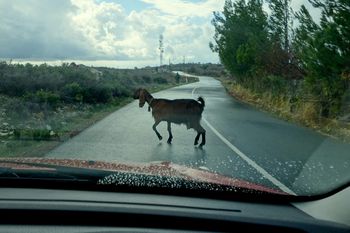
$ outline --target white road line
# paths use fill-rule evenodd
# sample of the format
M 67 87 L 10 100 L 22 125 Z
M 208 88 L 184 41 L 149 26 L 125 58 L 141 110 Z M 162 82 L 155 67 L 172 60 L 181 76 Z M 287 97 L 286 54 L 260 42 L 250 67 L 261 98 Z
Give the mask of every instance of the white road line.
M 193 99 L 194 97 L 194 93 L 197 88 L 196 86 L 192 91 L 192 94 L 191 92 Z
M 242 152 L 235 146 L 231 143 L 220 133 L 203 117 L 203 120 L 214 133 L 217 136 L 233 151 L 240 157 L 244 160 L 251 166 L 255 169 L 271 182 L 278 187 L 283 191 L 292 195 L 296 195 L 296 193 L 295 193 L 285 185 L 270 174 L 264 169 Z M 194 92 L 196 88 L 194 88 L 192 92 L 192 96 L 194 97 Z
M 275 185 L 277 186 L 283 191 L 293 195 L 297 195 L 294 192 L 278 180 L 271 175 L 264 169 L 261 167 L 247 156 L 236 147 L 232 144 L 221 134 L 204 118 L 203 119 L 204 121 L 208 126 L 224 143 L 239 156 L 243 159 L 251 166 L 254 168 Z

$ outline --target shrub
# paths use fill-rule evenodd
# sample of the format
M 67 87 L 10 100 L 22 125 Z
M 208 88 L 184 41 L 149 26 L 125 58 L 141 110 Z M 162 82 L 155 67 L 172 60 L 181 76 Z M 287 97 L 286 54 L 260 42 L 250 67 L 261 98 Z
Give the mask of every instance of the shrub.
M 149 76 L 145 75 L 143 75 L 142 78 L 144 82 L 148 84 L 151 83 L 151 78 Z
M 105 86 L 97 85 L 99 86 L 94 86 L 86 88 L 83 93 L 83 98 L 84 102 L 92 104 L 99 103 L 106 103 L 110 101 L 112 97 L 112 91 L 110 87 Z
M 271 75 L 268 76 L 262 80 L 264 89 L 269 92 L 274 96 L 282 95 L 286 94 L 286 80 L 282 77 Z
M 112 91 L 112 96 L 115 97 L 127 97 L 131 96 L 131 91 L 127 88 L 123 86 L 116 86 L 118 87 L 114 87 Z
M 180 81 L 180 75 L 177 73 L 176 72 L 175 79 L 176 83 L 179 83 Z
M 168 80 L 164 78 L 160 77 L 156 77 L 158 78 L 154 78 L 154 81 L 159 84 L 168 84 Z
M 61 98 L 66 102 L 82 102 L 83 100 L 83 90 L 79 83 L 73 82 L 74 83 L 70 83 L 64 86 L 63 90 L 61 92 Z
M 41 89 L 33 94 L 34 93 L 28 93 L 24 95 L 24 99 L 29 102 L 42 104 L 46 104 L 50 106 L 56 108 L 60 100 L 60 96 L 50 91 L 46 91 Z
M 50 140 L 51 137 L 50 132 L 49 130 L 45 129 L 15 129 L 14 132 L 14 137 L 17 139 L 38 140 L 36 141 L 43 140 Z

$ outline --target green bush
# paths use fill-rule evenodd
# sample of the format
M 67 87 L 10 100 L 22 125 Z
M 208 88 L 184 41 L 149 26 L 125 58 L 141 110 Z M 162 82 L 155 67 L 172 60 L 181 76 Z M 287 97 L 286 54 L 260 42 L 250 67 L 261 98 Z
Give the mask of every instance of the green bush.
M 131 95 L 131 91 L 127 88 L 123 86 L 117 86 L 119 87 L 114 87 L 112 91 L 112 95 L 114 98 L 123 97 L 130 97 Z
M 50 132 L 49 130 L 41 129 L 36 129 L 32 131 L 32 134 L 33 140 L 49 140 L 50 138 Z
M 164 78 L 160 77 L 156 77 L 158 78 L 154 78 L 154 82 L 155 82 L 159 84 L 168 84 L 168 80 Z
M 176 72 L 175 79 L 176 83 L 179 83 L 180 81 L 180 75 L 177 73 Z
M 29 114 L 36 112 L 46 112 L 64 104 L 69 104 L 84 103 L 91 104 L 108 103 L 118 98 L 129 97 L 134 89 L 142 86 L 149 88 L 161 84 L 175 83 L 174 75 L 170 72 L 156 73 L 154 68 L 138 69 L 117 69 L 101 67 L 93 68 L 80 65 L 64 63 L 62 66 L 37 65 L 25 64 L 27 65 L 2 63 L 0 65 L 0 94 L 12 97 L 21 97 L 27 102 L 17 111 L 20 113 L 24 111 L 29 111 Z
M 70 83 L 64 86 L 62 91 L 61 92 L 61 97 L 64 101 L 69 103 L 76 102 L 82 102 L 83 100 L 83 88 L 78 83 L 74 82 L 72 83 Z
M 143 75 L 142 78 L 144 82 L 148 84 L 151 83 L 151 78 L 149 76 L 145 75 Z
M 92 104 L 101 103 L 107 103 L 111 100 L 112 96 L 112 90 L 110 87 L 98 85 L 99 86 L 94 86 L 86 88 L 83 93 L 83 98 L 84 102 Z
M 15 139 L 35 140 L 39 141 L 40 140 L 50 140 L 51 138 L 50 131 L 46 129 L 15 129 L 14 131 L 14 135 Z
M 264 90 L 270 92 L 273 96 L 284 95 L 286 94 L 286 90 L 287 84 L 286 80 L 282 77 L 271 75 L 270 75 L 262 79 L 263 88 L 266 89 Z
M 41 89 L 33 94 L 34 93 L 28 93 L 24 95 L 24 99 L 29 102 L 42 104 L 46 104 L 50 106 L 56 108 L 60 100 L 60 96 L 50 91 L 46 91 Z
M 7 100 L 2 107 L 3 108 L 7 111 L 5 111 L 7 117 L 8 117 L 11 119 L 16 119 L 25 118 L 29 117 L 30 113 L 27 108 L 26 103 L 24 103 L 18 98 L 7 98 Z

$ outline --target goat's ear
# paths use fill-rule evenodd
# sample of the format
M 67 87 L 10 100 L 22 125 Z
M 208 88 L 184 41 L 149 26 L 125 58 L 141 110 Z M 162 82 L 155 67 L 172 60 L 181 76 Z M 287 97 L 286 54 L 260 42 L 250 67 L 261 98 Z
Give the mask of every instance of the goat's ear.
M 139 94 L 139 107 L 142 108 L 144 106 L 145 102 L 145 94 L 144 89 L 140 89 Z
M 141 88 L 137 88 L 139 89 L 135 90 L 133 97 L 135 99 L 139 99 L 141 90 Z

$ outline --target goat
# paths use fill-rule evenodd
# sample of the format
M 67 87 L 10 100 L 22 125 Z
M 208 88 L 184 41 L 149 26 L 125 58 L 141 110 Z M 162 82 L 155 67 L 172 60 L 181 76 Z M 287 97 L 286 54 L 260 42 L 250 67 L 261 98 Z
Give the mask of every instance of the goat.
M 197 131 L 197 135 L 195 138 L 194 145 L 197 145 L 200 137 L 202 134 L 202 140 L 199 146 L 201 147 L 205 145 L 206 141 L 206 130 L 200 125 L 201 115 L 205 106 L 205 102 L 203 98 L 199 96 L 198 101 L 191 99 L 174 99 L 176 100 L 160 99 L 154 98 L 146 89 L 140 88 L 135 91 L 133 98 L 135 99 L 139 99 L 139 107 L 142 108 L 145 104 L 147 102 L 152 110 L 152 115 L 155 121 L 155 122 L 152 128 L 155 132 L 159 140 L 162 140 L 162 137 L 159 133 L 156 128 L 159 123 L 163 121 L 167 121 L 167 128 L 169 136 L 167 143 L 171 144 L 173 137 L 171 130 L 171 123 L 180 124 L 185 124 L 188 129 L 192 128 Z

